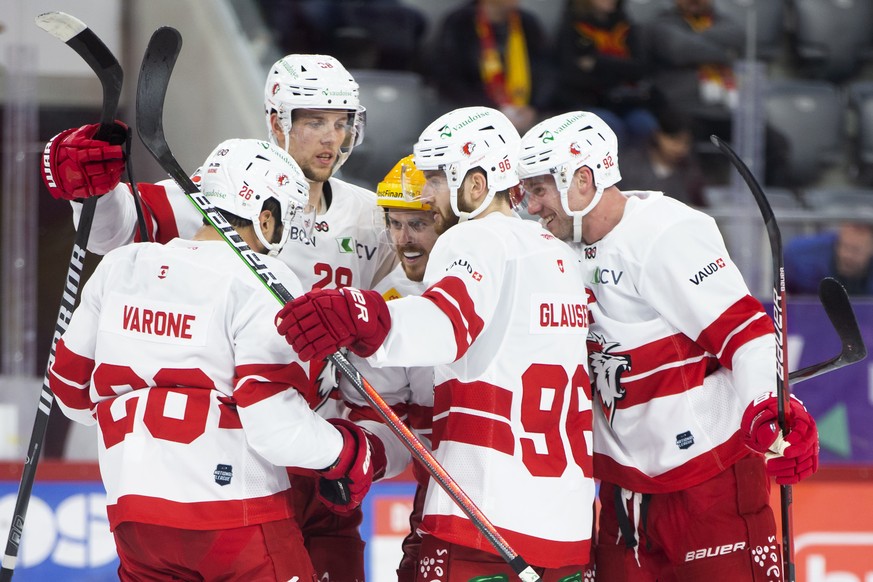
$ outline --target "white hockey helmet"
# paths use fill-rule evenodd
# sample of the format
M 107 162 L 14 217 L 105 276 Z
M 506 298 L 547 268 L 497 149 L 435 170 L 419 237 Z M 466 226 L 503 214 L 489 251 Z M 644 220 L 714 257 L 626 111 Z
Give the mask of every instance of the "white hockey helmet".
M 574 241 L 578 243 L 581 239 L 581 219 L 598 204 L 605 189 L 621 181 L 618 162 L 618 145 L 616 135 L 602 119 L 590 112 L 574 111 L 549 118 L 532 127 L 522 138 L 519 173 L 522 179 L 545 175 L 553 176 L 560 195 L 563 210 L 574 219 Z M 596 192 L 590 203 L 583 210 L 571 210 L 568 201 L 568 193 L 575 171 L 584 165 L 592 171 Z
M 277 143 L 271 124 L 271 112 L 276 111 L 284 136 L 287 151 L 293 109 L 336 110 L 348 111 L 350 131 L 349 137 L 341 149 L 340 158 L 334 172 L 344 163 L 353 148 L 363 140 L 365 121 L 365 110 L 359 103 L 359 85 L 342 64 L 333 56 L 306 54 L 290 54 L 278 60 L 271 68 L 267 76 L 265 88 L 265 111 L 268 140 Z
M 215 207 L 241 218 L 252 221 L 256 235 L 271 256 L 277 255 L 287 241 L 292 229 L 301 229 L 304 236 L 311 234 L 315 218 L 314 208 L 309 204 L 309 185 L 297 163 L 285 152 L 276 146 L 265 141 L 250 139 L 229 139 L 220 143 L 207 158 L 201 170 L 201 191 Z M 258 219 L 265 201 L 273 197 L 279 204 L 281 214 L 277 218 L 283 226 L 280 242 L 275 243 L 268 242 L 259 228 Z
M 517 168 L 520 140 L 518 132 L 510 120 L 499 110 L 479 106 L 456 109 L 440 117 L 424 129 L 414 147 L 414 163 L 419 170 L 445 170 L 450 193 L 451 208 L 461 221 L 476 217 L 488 207 L 496 193 L 518 185 L 519 179 Z M 458 207 L 458 190 L 468 171 L 474 168 L 481 168 L 486 174 L 489 192 L 481 205 L 472 212 L 461 212 Z

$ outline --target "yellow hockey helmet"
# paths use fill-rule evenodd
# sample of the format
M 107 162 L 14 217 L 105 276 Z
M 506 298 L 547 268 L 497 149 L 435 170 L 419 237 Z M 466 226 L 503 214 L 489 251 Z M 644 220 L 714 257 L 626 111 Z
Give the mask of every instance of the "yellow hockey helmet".
M 377 186 L 377 203 L 379 207 L 415 210 L 431 210 L 431 205 L 421 202 L 421 194 L 426 181 L 423 172 L 417 169 L 413 161 L 413 155 L 408 155 L 397 162 L 397 163 Z

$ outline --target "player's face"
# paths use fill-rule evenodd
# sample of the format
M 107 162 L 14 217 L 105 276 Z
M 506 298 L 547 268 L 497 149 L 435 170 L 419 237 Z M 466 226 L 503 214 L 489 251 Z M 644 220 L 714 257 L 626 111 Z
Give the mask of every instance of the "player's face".
M 554 179 L 551 175 L 542 175 L 524 179 L 522 183 L 527 203 L 527 209 L 528 213 L 539 217 L 541 222 L 553 235 L 562 240 L 571 240 L 573 233 L 573 218 L 568 216 L 561 205 L 560 194 Z
M 401 265 L 407 277 L 413 281 L 422 281 L 430 252 L 438 237 L 435 227 L 435 219 L 433 211 L 390 209 L 387 213 L 387 222 L 390 236 Z
M 306 178 L 315 182 L 327 182 L 339 160 L 340 148 L 350 139 L 352 126 L 349 122 L 349 114 L 345 111 L 298 109 L 293 112 L 291 128 L 289 135 L 290 146 L 288 151 L 301 168 Z M 283 139 L 280 133 L 279 140 Z
M 835 260 L 838 274 L 848 277 L 859 277 L 864 275 L 868 268 L 873 257 L 873 233 L 868 226 L 847 224 L 841 227 L 835 250 Z
M 422 202 L 429 204 L 433 210 L 435 221 L 435 228 L 437 235 L 441 234 L 459 222 L 459 218 L 452 209 L 450 199 L 450 191 L 445 173 L 441 170 L 428 170 L 424 172 L 426 180 L 421 197 Z

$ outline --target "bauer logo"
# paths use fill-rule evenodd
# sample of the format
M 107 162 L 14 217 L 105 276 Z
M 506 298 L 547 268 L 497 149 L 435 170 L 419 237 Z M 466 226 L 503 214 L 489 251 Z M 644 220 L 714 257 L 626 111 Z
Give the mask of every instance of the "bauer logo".
M 232 479 L 232 465 L 218 464 L 213 474 L 215 482 L 220 486 L 224 486 L 230 484 Z

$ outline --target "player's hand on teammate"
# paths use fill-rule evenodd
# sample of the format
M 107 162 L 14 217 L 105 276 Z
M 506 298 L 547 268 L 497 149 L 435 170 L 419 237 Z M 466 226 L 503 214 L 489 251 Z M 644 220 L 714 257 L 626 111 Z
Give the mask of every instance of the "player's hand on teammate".
M 304 361 L 323 359 L 346 346 L 358 356 L 367 357 L 373 354 L 382 344 L 390 328 L 390 315 L 385 300 L 375 291 L 347 287 L 340 290 L 316 289 L 287 303 L 277 314 L 277 328 Z
M 815 422 L 801 401 L 792 395 L 786 415 L 789 423 L 789 433 L 784 437 L 778 423 L 778 396 L 774 393 L 764 393 L 748 405 L 741 422 L 741 432 L 747 446 L 753 450 L 764 455 L 767 463 L 767 471 L 781 485 L 794 484 L 816 472 L 818 467 L 819 441 Z
M 112 125 L 112 133 L 108 141 L 97 140 L 93 139 L 100 124 L 92 124 L 64 131 L 52 138 L 46 146 L 42 168 L 43 179 L 51 195 L 56 199 L 75 200 L 105 194 L 119 184 L 125 165 L 125 156 L 122 146 L 125 142 L 129 130 L 127 124 L 117 121 Z
M 327 420 L 335 426 L 343 436 L 343 448 L 335 464 L 319 473 L 317 497 L 323 504 L 336 513 L 343 514 L 350 512 L 359 506 L 370 487 L 374 478 L 374 470 L 378 473 L 384 472 L 385 464 L 385 456 L 384 449 L 380 441 L 349 420 L 336 418 Z

